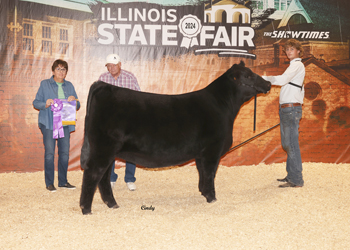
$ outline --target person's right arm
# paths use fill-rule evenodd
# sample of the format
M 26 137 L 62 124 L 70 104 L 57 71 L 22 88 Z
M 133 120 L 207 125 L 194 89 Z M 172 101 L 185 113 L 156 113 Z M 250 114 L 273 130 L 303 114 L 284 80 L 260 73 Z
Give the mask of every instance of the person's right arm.
M 38 109 L 39 110 L 43 110 L 47 108 L 52 104 L 54 103 L 52 99 L 46 99 L 45 101 L 44 86 L 43 80 L 40 84 L 40 86 L 36 95 L 36 97 L 33 103 L 34 108 Z

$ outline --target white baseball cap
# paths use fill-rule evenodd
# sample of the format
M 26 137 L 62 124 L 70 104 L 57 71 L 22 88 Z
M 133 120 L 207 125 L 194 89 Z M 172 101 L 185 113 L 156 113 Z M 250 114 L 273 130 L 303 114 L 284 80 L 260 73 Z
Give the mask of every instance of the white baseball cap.
M 106 59 L 106 65 L 109 63 L 114 64 L 118 64 L 120 61 L 120 57 L 116 54 L 109 54 Z

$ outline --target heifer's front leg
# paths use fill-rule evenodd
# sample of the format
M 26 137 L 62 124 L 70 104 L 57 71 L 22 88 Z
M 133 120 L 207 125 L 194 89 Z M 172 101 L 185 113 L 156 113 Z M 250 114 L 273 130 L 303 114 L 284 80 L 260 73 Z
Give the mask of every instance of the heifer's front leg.
M 199 175 L 199 182 L 198 186 L 199 190 L 203 196 L 204 185 L 203 182 L 204 177 L 203 179 L 203 168 L 201 160 L 201 158 L 197 158 L 196 160 L 195 158 L 196 164 L 196 165 Z
M 196 163 L 199 174 L 199 189 L 202 194 L 207 200 L 208 203 L 214 202 L 216 201 L 215 190 L 214 181 L 218 165 L 219 160 L 215 160 L 200 158 L 201 159 L 196 159 Z
M 101 197 L 105 204 L 110 208 L 117 208 L 119 207 L 116 202 L 114 197 L 113 194 L 110 182 L 110 178 L 112 165 L 114 163 L 112 163 L 102 177 L 98 185 L 100 191 Z

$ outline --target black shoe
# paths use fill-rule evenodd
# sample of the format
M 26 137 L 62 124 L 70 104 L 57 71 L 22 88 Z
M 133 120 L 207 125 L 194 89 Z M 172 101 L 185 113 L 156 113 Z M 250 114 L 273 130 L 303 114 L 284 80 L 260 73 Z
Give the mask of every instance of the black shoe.
M 61 186 L 58 187 L 62 188 L 73 189 L 76 189 L 76 187 L 67 182 L 65 185 Z
M 301 187 L 303 186 L 298 186 L 290 182 L 287 182 L 287 183 L 277 186 L 281 188 L 292 187 Z
M 45 188 L 51 192 L 55 192 L 58 190 L 53 186 L 55 185 L 50 185 L 47 187 Z
M 277 181 L 282 182 L 288 182 L 288 180 L 286 176 L 284 179 L 277 179 Z

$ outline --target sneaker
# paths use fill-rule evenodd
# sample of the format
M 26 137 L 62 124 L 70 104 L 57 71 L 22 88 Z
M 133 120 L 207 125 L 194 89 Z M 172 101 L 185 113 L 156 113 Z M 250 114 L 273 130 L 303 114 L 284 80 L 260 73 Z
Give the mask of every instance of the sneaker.
M 114 190 L 114 188 L 116 184 L 116 182 L 110 182 L 112 190 L 113 188 Z
M 291 187 L 295 187 L 293 188 L 297 187 L 301 187 L 303 186 L 299 186 L 294 184 L 290 182 L 287 182 L 287 183 L 280 185 L 278 187 L 282 188 Z
M 55 185 L 50 185 L 47 187 L 45 188 L 51 192 L 55 192 L 58 190 L 53 186 Z
M 134 182 L 127 182 L 126 184 L 129 190 L 131 191 L 135 191 L 136 190 L 136 186 Z
M 65 185 L 61 186 L 58 187 L 62 188 L 73 189 L 76 189 L 76 187 L 67 182 Z

